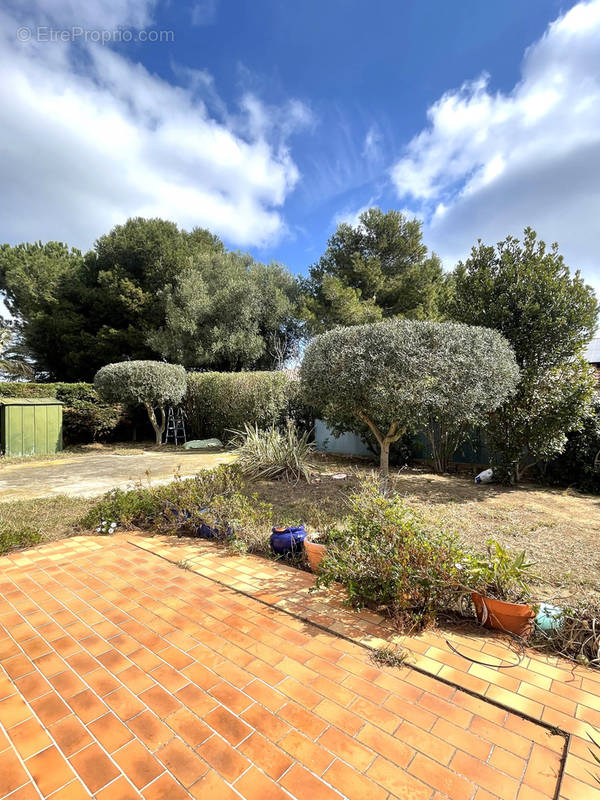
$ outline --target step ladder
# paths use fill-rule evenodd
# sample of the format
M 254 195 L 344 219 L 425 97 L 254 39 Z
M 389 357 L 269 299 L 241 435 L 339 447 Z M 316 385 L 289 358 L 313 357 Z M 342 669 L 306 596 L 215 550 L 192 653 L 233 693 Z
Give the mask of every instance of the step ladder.
M 172 442 L 176 445 L 183 444 L 187 441 L 185 425 L 185 412 L 180 408 L 173 409 L 170 405 L 167 414 L 167 422 L 165 432 L 164 443 Z

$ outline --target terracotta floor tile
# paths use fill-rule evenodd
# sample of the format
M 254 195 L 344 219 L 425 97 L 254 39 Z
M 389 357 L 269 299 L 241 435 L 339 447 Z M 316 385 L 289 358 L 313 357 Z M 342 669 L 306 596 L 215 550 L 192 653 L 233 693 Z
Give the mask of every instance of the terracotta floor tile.
M 103 700 L 121 720 L 125 721 L 146 709 L 144 705 L 128 688 L 121 687 L 104 696 Z
M 224 737 L 232 745 L 237 745 L 251 733 L 251 729 L 236 715 L 222 707 L 218 707 L 205 716 L 205 722 L 212 728 Z
M 8 674 L 10 678 L 14 680 L 30 673 L 34 670 L 34 664 L 26 655 L 20 654 L 2 661 L 2 665 Z
M 64 754 L 69 757 L 90 744 L 92 740 L 84 725 L 79 720 L 77 717 L 71 714 L 50 726 L 49 731 L 59 747 Z
M 119 772 L 113 763 L 97 744 L 93 743 L 75 755 L 71 757 L 70 762 L 77 774 L 85 784 L 91 793 L 95 793 L 111 781 L 118 776 Z
M 48 727 L 59 720 L 69 715 L 71 711 L 68 707 L 54 691 L 41 697 L 31 701 L 31 705 L 35 713 L 46 727 Z
M 50 746 L 45 750 L 27 759 L 25 764 L 33 779 L 43 795 L 48 795 L 65 785 L 75 776 L 67 760 L 55 746 Z
M 108 712 L 107 706 L 90 690 L 87 689 L 67 699 L 69 704 L 73 710 L 80 718 L 84 723 L 88 723 Z
M 121 747 L 133 738 L 133 735 L 128 727 L 122 722 L 112 713 L 108 713 L 88 725 L 88 728 L 91 733 L 108 753 L 112 753 Z
M 400 798 L 411 798 L 411 800 L 431 800 L 432 788 L 411 775 L 404 769 L 398 767 L 386 759 L 379 756 L 368 770 L 366 775 L 393 795 Z M 453 776 L 446 772 L 449 784 L 452 780 Z M 459 798 L 451 796 L 453 800 L 459 800 Z M 469 800 L 473 793 L 472 788 Z
M 113 754 L 113 757 L 123 772 L 134 784 L 139 789 L 141 789 L 159 776 L 164 770 L 160 762 L 137 740 L 132 741 Z
M 286 789 L 294 796 L 298 798 L 318 798 L 321 800 L 340 800 L 339 794 L 329 787 L 315 776 L 296 763 L 283 777 L 280 782 L 282 786 Z
M 174 739 L 155 753 L 170 773 L 187 788 L 197 781 L 201 776 L 205 774 L 208 768 L 205 762 L 190 748 L 179 739 Z
M 236 780 L 251 764 L 225 741 L 215 734 L 198 748 L 198 752 L 207 764 L 212 767 L 223 777 L 230 783 Z
M 69 669 L 57 674 L 49 679 L 55 691 L 63 698 L 67 698 L 82 691 L 86 688 L 84 684 L 74 671 Z
M 167 724 L 192 748 L 196 747 L 203 743 L 213 732 L 203 720 L 198 716 L 186 708 L 182 708 L 167 718 Z
M 143 790 L 143 797 L 147 800 L 187 800 L 189 796 L 188 792 L 170 775 L 164 773 Z M 205 800 L 221 800 L 222 796 L 214 793 L 206 793 L 204 796 Z
M 83 784 L 79 779 L 76 779 L 71 781 L 63 787 L 50 795 L 49 800 L 89 800 L 90 794 Z
M 155 712 L 160 717 L 164 719 L 181 707 L 181 703 L 169 692 L 166 691 L 161 687 L 157 685 L 139 694 L 140 701 Z
M 211 769 L 207 774 L 189 788 L 190 795 L 199 800 L 205 800 L 212 797 L 215 800 L 239 800 L 239 794 L 229 787 L 219 775 L 217 772 Z M 147 800 L 155 800 L 148 796 Z M 169 797 L 170 800 L 171 795 L 164 795 Z M 159 800 L 157 795 L 156 800 Z
M 291 766 L 293 762 L 291 757 L 273 744 L 258 732 L 255 732 L 242 742 L 238 748 L 252 763 L 256 765 L 262 770 L 271 778 L 277 780 Z
M 11 728 L 7 731 L 12 742 L 22 759 L 26 759 L 35 754 L 47 748 L 52 742 L 46 731 L 37 719 L 33 717 Z
M 139 800 L 139 793 L 124 776 L 121 776 L 95 794 L 95 800 Z
M 127 725 L 138 738 L 153 752 L 168 742 L 174 735 L 172 730 L 156 716 L 153 712 L 147 710 L 127 721 Z
M 253 767 L 251 767 L 235 784 L 236 790 L 247 800 L 288 800 L 289 796 L 279 785 Z
M 336 759 L 323 776 L 325 780 L 350 800 L 363 800 L 363 798 L 369 798 L 369 800 L 386 800 L 388 795 L 387 791 L 356 771 L 356 770 L 344 763 Z
M 3 791 L 7 794 L 14 791 L 28 782 L 29 778 L 17 756 L 12 750 L 6 750 L 0 754 L 0 774 L 2 777 L 2 785 Z

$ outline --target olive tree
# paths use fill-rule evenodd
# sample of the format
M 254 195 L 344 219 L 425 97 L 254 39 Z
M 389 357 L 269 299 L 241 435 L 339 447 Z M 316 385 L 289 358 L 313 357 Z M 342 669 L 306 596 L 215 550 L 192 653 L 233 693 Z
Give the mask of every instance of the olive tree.
M 389 473 L 389 447 L 405 433 L 438 426 L 434 440 L 442 429 L 446 453 L 464 433 L 466 427 L 483 421 L 488 412 L 504 401 L 515 388 L 518 377 L 518 369 L 512 349 L 500 334 L 486 329 L 448 323 L 421 322 L 395 319 L 378 323 L 335 329 L 317 337 L 307 346 L 300 372 L 303 396 L 336 433 L 351 431 L 361 434 L 370 429 L 379 446 L 381 478 L 385 481 Z
M 166 422 L 165 405 L 170 404 L 180 404 L 186 390 L 186 373 L 183 366 L 148 360 L 114 362 L 103 367 L 95 374 L 94 383 L 101 398 L 107 402 L 118 402 L 134 405 L 140 404 L 145 406 L 156 436 L 156 445 L 161 444 Z M 160 424 L 157 418 L 157 410 L 160 416 Z

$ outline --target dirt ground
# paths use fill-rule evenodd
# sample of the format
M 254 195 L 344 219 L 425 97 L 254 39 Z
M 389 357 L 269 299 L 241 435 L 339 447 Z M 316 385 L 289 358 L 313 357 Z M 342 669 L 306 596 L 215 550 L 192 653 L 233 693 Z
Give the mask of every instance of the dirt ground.
M 469 477 L 436 475 L 420 469 L 405 469 L 392 475 L 391 487 L 429 521 L 457 534 L 467 548 L 479 551 L 485 550 L 487 540 L 494 538 L 513 551 L 525 550 L 542 581 L 536 588 L 541 598 L 566 601 L 582 597 L 600 599 L 600 497 L 578 493 L 568 489 L 552 489 L 535 485 L 508 487 L 493 485 L 477 485 Z M 372 471 L 368 465 L 337 458 L 323 461 L 321 483 L 310 486 L 263 482 L 253 485 L 253 490 L 274 505 L 285 521 L 301 520 L 316 528 L 329 524 L 343 515 L 347 496 L 362 476 Z M 348 478 L 336 481 L 330 475 L 342 471 L 348 473 Z

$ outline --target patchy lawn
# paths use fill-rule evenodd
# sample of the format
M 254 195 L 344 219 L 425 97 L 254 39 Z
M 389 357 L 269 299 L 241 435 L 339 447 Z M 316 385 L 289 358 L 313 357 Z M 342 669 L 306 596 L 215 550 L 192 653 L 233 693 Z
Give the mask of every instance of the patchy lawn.
M 577 493 L 567 489 L 551 489 L 534 485 L 511 488 L 493 485 L 477 486 L 470 477 L 439 476 L 417 468 L 391 474 L 391 486 L 428 520 L 458 534 L 464 545 L 474 550 L 483 551 L 489 538 L 495 538 L 515 551 L 525 549 L 530 558 L 536 562 L 536 571 L 544 580 L 536 589 L 541 599 L 568 600 L 572 598 L 600 599 L 600 497 Z M 345 513 L 347 496 L 363 476 L 372 472 L 372 466 L 364 461 L 319 455 L 320 483 L 292 485 L 284 482 L 249 482 L 246 490 L 273 504 L 275 522 L 304 522 L 313 529 L 321 529 L 338 521 Z M 0 502 L 0 527 L 16 531 L 17 546 L 19 529 L 40 531 L 43 542 L 65 537 L 81 532 L 77 525 L 95 501 L 90 498 L 58 496 L 51 498 Z M 95 446 L 86 447 L 84 452 L 129 452 L 151 448 L 146 444 L 139 445 Z M 341 472 L 347 473 L 347 479 L 335 480 L 331 475 Z
M 596 595 L 600 599 L 600 497 L 578 493 L 568 489 L 551 489 L 535 485 L 524 485 L 517 488 L 492 485 L 476 485 L 471 477 L 435 475 L 420 469 L 408 469 L 391 475 L 391 486 L 428 520 L 456 533 L 466 547 L 481 551 L 491 537 L 513 550 L 526 550 L 543 582 L 537 588 L 541 598 L 567 600 L 571 598 Z M 372 472 L 372 467 L 364 462 L 327 458 L 321 462 L 322 473 L 321 482 L 314 485 L 258 482 L 247 488 L 272 503 L 282 522 L 301 521 L 317 529 L 334 522 L 344 514 L 346 496 L 358 482 L 360 476 Z M 330 475 L 345 471 L 349 476 L 345 481 L 334 480 Z

